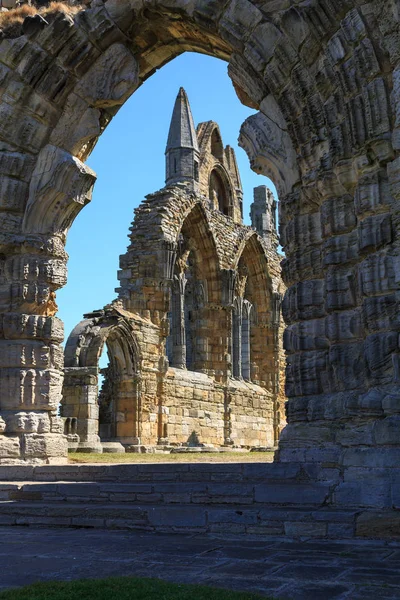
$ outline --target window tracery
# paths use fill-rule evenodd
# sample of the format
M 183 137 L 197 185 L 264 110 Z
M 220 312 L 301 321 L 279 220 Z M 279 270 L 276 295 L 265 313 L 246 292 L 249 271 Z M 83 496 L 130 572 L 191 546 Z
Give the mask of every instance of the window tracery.
M 240 265 L 238 274 L 236 278 L 235 295 L 233 306 L 232 331 L 232 373 L 235 378 L 251 380 L 251 321 L 253 309 L 253 305 L 246 297 L 248 293 L 248 272 L 246 266 Z
M 166 344 L 167 356 L 172 367 L 196 370 L 199 364 L 198 350 L 199 340 L 198 332 L 201 313 L 206 301 L 206 283 L 197 277 L 196 252 L 193 243 L 188 244 L 181 235 L 180 248 L 176 263 L 176 270 L 171 292 L 171 309 L 169 313 L 170 325 L 170 334 Z

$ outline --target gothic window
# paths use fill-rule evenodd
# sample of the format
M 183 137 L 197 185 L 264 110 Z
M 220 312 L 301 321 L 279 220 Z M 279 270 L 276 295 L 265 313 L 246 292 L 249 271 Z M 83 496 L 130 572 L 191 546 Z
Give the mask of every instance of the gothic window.
M 197 161 L 195 161 L 194 164 L 194 177 L 195 181 L 199 181 L 199 165 Z
M 232 370 L 233 376 L 240 379 L 242 378 L 247 380 L 251 379 L 251 325 L 251 314 L 252 306 L 250 302 L 240 297 L 236 297 L 234 302 L 232 330 Z
M 220 175 L 215 168 L 211 173 L 210 177 L 209 186 L 209 197 L 212 204 L 212 208 L 219 210 L 225 215 L 229 216 L 230 212 L 229 205 L 229 194 Z
M 191 370 L 195 361 L 196 327 L 195 316 L 194 289 L 194 282 L 190 272 L 186 274 L 186 282 L 184 300 L 184 320 L 186 344 L 186 368 Z
M 223 161 L 223 151 L 224 153 L 222 141 L 218 130 L 218 129 L 215 128 L 212 134 L 211 139 L 211 151 L 214 157 L 216 157 L 218 160 Z
M 252 306 L 249 301 L 245 300 L 244 299 L 242 307 L 241 342 L 241 363 L 242 377 L 247 380 L 251 380 L 250 361 L 250 324 L 251 312 Z
M 241 358 L 242 352 L 241 347 L 242 325 L 242 298 L 235 298 L 234 305 L 233 313 L 232 334 L 232 372 L 234 377 L 239 379 L 242 377 L 241 362 Z
M 200 340 L 197 330 L 201 311 L 205 303 L 205 287 L 203 282 L 197 279 L 194 252 L 185 251 L 185 243 L 181 239 L 182 245 L 181 255 L 177 262 L 178 273 L 174 276 L 174 281 L 171 296 L 171 310 L 169 314 L 170 322 L 170 335 L 166 345 L 166 350 L 171 366 L 178 368 L 186 368 L 194 371 L 198 363 L 198 347 Z

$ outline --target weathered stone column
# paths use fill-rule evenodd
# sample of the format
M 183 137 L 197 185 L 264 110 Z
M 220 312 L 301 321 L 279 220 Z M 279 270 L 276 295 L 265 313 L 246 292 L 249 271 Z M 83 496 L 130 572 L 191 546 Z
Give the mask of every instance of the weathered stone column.
M 186 369 L 186 347 L 185 324 L 185 317 L 184 308 L 186 279 L 183 273 L 174 277 L 173 281 L 172 296 L 172 330 L 171 334 L 172 338 L 172 366 L 177 368 Z
M 22 234 L 14 234 L 15 243 L 7 246 L 7 252 L 1 260 L 2 264 L 0 279 L 0 310 L 2 314 L 0 330 L 0 407 L 3 433 L 0 443 L 0 461 L 52 462 L 66 460 L 67 450 L 66 439 L 63 434 L 63 423 L 57 412 L 60 403 L 63 377 L 63 352 L 60 344 L 63 339 L 63 327 L 61 321 L 54 316 L 57 311 L 55 292 L 65 285 L 67 255 L 64 249 L 65 232 L 73 218 L 84 204 L 89 201 L 94 178 L 93 172 L 68 153 L 52 146 L 46 146 L 40 153 L 30 181 L 29 197 L 22 227 Z
M 133 381 L 134 385 L 134 393 L 133 397 L 134 405 L 133 435 L 133 445 L 140 445 L 141 429 L 141 416 L 142 412 L 141 403 L 142 383 L 142 379 L 140 375 L 136 374 Z
M 22 461 L 37 462 L 58 460 L 66 456 L 66 441 L 62 435 L 63 429 L 62 420 L 56 415 L 61 393 L 62 377 L 62 351 L 59 344 L 63 336 L 62 324 L 57 318 L 17 313 L 5 313 L 2 318 L 1 333 L 4 338 L 0 342 L 0 384 L 1 402 L 0 431 L 0 463 L 18 463 Z
M 20 247 L 13 249 L 2 261 L 0 295 L 0 309 L 2 313 L 0 321 L 0 410 L 2 435 L 0 435 L 0 462 L 15 463 L 22 461 L 36 462 L 65 460 L 67 450 L 66 441 L 63 435 L 63 423 L 56 413 L 61 397 L 63 354 L 60 344 L 63 338 L 63 324 L 54 315 L 57 309 L 54 291 L 66 283 L 66 256 L 61 241 L 53 237 L 33 235 L 22 238 Z
M 234 303 L 232 319 L 232 373 L 234 377 L 238 378 L 242 377 L 242 304 L 242 298 L 236 298 Z
M 242 325 L 241 330 L 242 336 L 241 361 L 242 375 L 244 379 L 249 380 L 251 379 L 251 358 L 250 335 L 250 322 L 252 305 L 246 300 L 243 301 L 242 316 Z
M 95 174 L 83 163 L 104 127 L 138 84 L 138 67 L 131 51 L 119 41 L 124 36 L 109 19 L 105 11 L 96 9 L 96 27 L 84 28 L 61 11 L 45 30 L 1 41 L 2 105 L 0 123 L 0 230 L 0 462 L 30 461 L 34 463 L 66 460 L 67 447 L 61 420 L 57 413 L 61 398 L 63 354 L 60 344 L 63 338 L 62 323 L 54 316 L 57 311 L 54 293 L 66 283 L 66 255 L 64 248 L 67 231 L 81 208 L 90 201 Z M 60 50 L 64 44 L 82 48 L 71 64 L 71 49 Z M 107 24 L 107 35 L 98 26 L 103 18 Z M 27 59 L 26 68 L 20 69 L 19 61 Z M 15 50 L 21 42 L 25 53 Z
M 81 452 L 96 452 L 101 453 L 102 449 L 99 434 L 98 378 L 98 369 L 95 367 L 72 367 L 64 369 L 63 401 L 62 402 L 62 414 L 64 418 L 77 418 L 77 433 L 79 437 L 79 444 L 77 450 Z
M 281 321 L 281 314 L 282 294 L 275 291 L 272 295 L 272 308 L 271 325 L 273 334 L 274 356 L 274 379 L 273 383 L 274 405 L 274 445 L 278 443 L 282 425 L 285 421 L 284 408 L 285 397 L 284 393 L 283 384 L 281 390 L 281 379 L 284 375 L 284 357 L 282 345 L 282 333 L 283 329 Z

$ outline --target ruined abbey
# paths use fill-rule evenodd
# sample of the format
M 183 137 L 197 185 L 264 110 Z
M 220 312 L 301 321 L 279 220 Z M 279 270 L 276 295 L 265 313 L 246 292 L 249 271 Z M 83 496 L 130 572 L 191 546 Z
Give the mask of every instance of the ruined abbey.
M 400 17 L 398 0 L 270 0 L 93 0 L 82 7 L 54 7 L 0 27 L 0 461 L 5 477 L 62 477 L 50 463 L 67 462 L 67 432 L 70 444 L 99 445 L 99 436 L 128 446 L 202 444 L 252 447 L 279 444 L 273 465 L 238 465 L 235 478 L 255 512 L 238 525 L 239 516 L 228 511 L 223 515 L 245 531 L 279 522 L 280 532 L 330 536 L 383 534 L 400 528 L 400 487 L 400 249 Z M 202 123 L 195 132 L 184 92 L 179 94 L 167 146 L 166 188 L 147 197 L 136 212 L 129 249 L 121 259 L 119 300 L 86 317 L 71 335 L 63 355 L 63 324 L 57 316 L 56 291 L 66 284 L 66 236 L 77 214 L 90 201 L 96 176 L 85 162 L 99 137 L 122 105 L 158 68 L 187 50 L 201 52 L 224 60 L 240 102 L 258 111 L 243 123 L 238 138 L 252 169 L 273 179 L 279 194 L 283 290 L 278 283 L 279 272 L 271 197 L 263 187 L 257 189 L 252 214 L 256 231 L 241 224 L 241 189 L 233 152 L 223 146 L 216 123 Z M 279 309 L 281 293 L 285 330 L 287 423 L 283 429 Z M 100 397 L 100 427 L 96 404 L 99 351 L 105 342 L 113 355 Z M 209 509 L 186 508 L 187 522 L 212 531 Z M 140 513 L 145 527 L 163 527 L 166 502 L 160 509 Z M 204 493 L 222 499 L 212 482 L 219 478 L 216 472 L 203 481 Z M 103 470 L 69 470 L 70 477 L 105 477 Z M 189 467 L 171 475 L 193 481 Z M 268 520 L 259 505 L 272 507 Z M 232 502 L 232 489 L 226 489 L 226 498 Z
M 284 423 L 284 363 L 280 309 L 283 288 L 280 272 L 275 216 L 276 204 L 271 192 L 265 186 L 255 187 L 251 215 L 253 228 L 242 225 L 242 190 L 234 150 L 223 145 L 218 125 L 212 121 L 201 123 L 195 128 L 187 95 L 181 87 L 175 103 L 166 148 L 166 188 L 148 196 L 135 212 L 128 251 L 120 259 L 118 299 L 103 309 L 88 314 L 69 336 L 66 346 L 62 409 L 70 450 L 102 451 L 101 441 L 121 442 L 120 449 L 138 450 L 150 447 L 274 447 Z M 105 343 L 110 361 L 98 403 L 98 362 Z

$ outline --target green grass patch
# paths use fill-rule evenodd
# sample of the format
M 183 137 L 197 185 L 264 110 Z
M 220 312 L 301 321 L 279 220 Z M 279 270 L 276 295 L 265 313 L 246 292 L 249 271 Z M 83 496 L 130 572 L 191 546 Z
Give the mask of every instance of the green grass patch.
M 79 463 L 162 463 L 238 463 L 257 462 L 264 463 L 273 461 L 274 452 L 208 452 L 206 453 L 175 453 L 169 454 L 147 453 L 105 453 L 101 454 L 87 453 L 69 453 L 69 462 L 74 464 Z
M 122 577 L 114 577 L 100 580 L 93 579 L 64 582 L 55 582 L 37 583 L 24 587 L 0 592 L 0 600 L 260 600 L 267 597 L 245 592 L 236 592 L 203 586 L 171 583 L 155 579 Z M 273 600 L 271 596 L 266 599 Z

